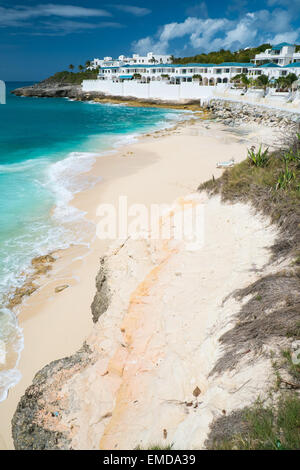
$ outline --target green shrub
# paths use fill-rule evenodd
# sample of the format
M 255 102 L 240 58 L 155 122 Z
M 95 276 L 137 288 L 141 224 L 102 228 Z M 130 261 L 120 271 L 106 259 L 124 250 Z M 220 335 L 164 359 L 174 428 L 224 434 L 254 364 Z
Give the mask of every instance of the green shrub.
M 289 169 L 288 164 L 287 162 L 286 162 L 284 170 L 281 171 L 278 178 L 276 185 L 276 190 L 281 189 L 286 190 L 294 179 L 295 179 L 295 172 Z
M 96 79 L 98 75 L 99 71 L 98 69 L 93 69 L 95 70 L 89 70 L 77 72 L 67 71 L 58 72 L 53 75 L 45 80 L 44 83 L 48 83 L 53 84 L 51 83 L 64 84 L 69 84 L 73 85 L 77 84 L 81 84 L 83 80 L 90 79 Z
M 243 418 L 245 425 L 244 431 L 229 438 L 216 441 L 213 447 L 214 449 L 223 450 L 235 449 L 240 450 L 300 450 L 300 398 L 295 394 L 291 394 L 283 398 L 283 396 L 276 405 L 273 403 L 268 406 L 264 406 L 262 401 L 258 400 L 255 404 L 244 411 Z
M 268 148 L 263 151 L 261 146 L 260 146 L 258 151 L 256 152 L 254 148 L 249 149 L 248 152 L 248 160 L 249 158 L 251 164 L 257 167 L 266 167 L 269 163 L 269 157 Z

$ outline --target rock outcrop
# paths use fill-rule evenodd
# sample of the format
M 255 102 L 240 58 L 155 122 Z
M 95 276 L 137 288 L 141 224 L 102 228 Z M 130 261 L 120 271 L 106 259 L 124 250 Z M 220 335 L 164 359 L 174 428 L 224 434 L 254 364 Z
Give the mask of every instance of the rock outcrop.
M 83 92 L 80 85 L 70 85 L 54 83 L 49 83 L 46 81 L 34 85 L 18 88 L 11 92 L 17 96 L 32 97 L 43 97 L 54 98 L 61 97 L 73 99 L 78 100 L 89 100 L 100 96 L 104 94 L 94 92 Z
M 211 100 L 207 108 L 212 113 L 214 118 L 218 121 L 231 126 L 235 126 L 242 123 L 249 124 L 254 123 L 270 127 L 275 127 L 279 129 L 292 131 L 297 128 L 300 122 L 300 114 L 289 111 L 285 111 L 273 108 L 268 108 L 254 104 L 239 103 L 237 102 L 214 99 L 215 100 Z
M 51 403 L 52 408 L 46 413 L 41 421 L 41 412 L 45 407 L 48 399 L 61 390 L 59 385 L 62 381 L 84 369 L 92 360 L 91 352 L 88 346 L 85 344 L 78 352 L 72 356 L 54 361 L 38 372 L 34 378 L 32 385 L 27 389 L 25 394 L 20 400 L 12 421 L 12 431 L 15 448 L 17 450 L 30 450 L 71 449 L 71 440 L 66 430 L 57 428 L 57 423 L 60 415 L 62 402 L 53 400 L 53 397 Z
M 105 266 L 105 258 L 101 258 L 100 263 L 100 269 L 97 275 L 96 280 L 96 293 L 93 301 L 91 306 L 91 310 L 94 324 L 96 323 L 101 315 L 106 311 L 109 305 L 110 295 L 110 291 L 108 283 L 106 267 Z

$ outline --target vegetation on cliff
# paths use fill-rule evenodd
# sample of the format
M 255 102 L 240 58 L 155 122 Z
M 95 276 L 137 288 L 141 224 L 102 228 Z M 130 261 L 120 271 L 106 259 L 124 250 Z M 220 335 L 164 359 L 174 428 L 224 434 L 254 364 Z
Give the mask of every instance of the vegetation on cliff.
M 300 162 L 300 133 L 294 137 L 289 137 L 288 143 L 278 150 L 272 152 L 250 149 L 246 160 L 225 171 L 220 178 L 210 180 L 199 187 L 200 190 L 205 190 L 212 194 L 220 194 L 224 201 L 237 202 L 250 202 L 256 210 L 270 218 L 271 222 L 279 227 L 280 235 L 273 247 L 273 261 L 278 263 L 277 271 L 262 277 L 251 285 L 232 294 L 234 298 L 244 301 L 236 320 L 236 324 L 219 339 L 224 347 L 224 353 L 212 370 L 211 375 L 218 374 L 227 369 L 233 369 L 242 356 L 245 347 L 261 355 L 265 344 L 278 344 L 288 340 L 291 349 L 282 350 L 282 359 L 273 362 L 274 372 L 276 379 L 267 405 L 260 400 L 252 406 L 217 419 L 211 426 L 211 432 L 206 443 L 208 448 L 219 449 L 300 449 L 300 364 L 292 360 L 292 354 L 297 354 L 300 348 Z M 279 267 L 284 261 L 285 269 Z
M 222 49 L 218 51 L 209 52 L 186 57 L 172 57 L 173 63 L 181 64 L 194 63 L 210 63 L 219 64 L 225 62 L 237 62 L 248 63 L 255 58 L 255 55 L 265 51 L 267 49 L 272 47 L 269 43 L 265 43 L 257 47 L 242 49 L 233 52 L 229 50 Z M 296 46 L 296 51 L 300 51 L 300 45 Z
M 98 74 L 98 70 L 87 70 L 78 72 L 66 71 L 58 72 L 43 81 L 43 83 L 48 84 L 56 84 L 65 85 L 69 84 L 74 85 L 78 84 L 79 86 L 83 80 L 90 79 L 96 79 Z
M 173 57 L 173 63 L 183 64 L 190 63 L 212 63 L 219 64 L 225 62 L 239 62 L 248 63 L 252 59 L 254 59 L 255 55 L 266 50 L 267 49 L 272 47 L 269 43 L 265 43 L 257 47 L 253 48 L 242 49 L 234 52 L 232 52 L 229 50 L 222 49 L 219 51 L 210 52 L 206 54 L 205 53 L 199 54 L 193 56 L 178 58 Z

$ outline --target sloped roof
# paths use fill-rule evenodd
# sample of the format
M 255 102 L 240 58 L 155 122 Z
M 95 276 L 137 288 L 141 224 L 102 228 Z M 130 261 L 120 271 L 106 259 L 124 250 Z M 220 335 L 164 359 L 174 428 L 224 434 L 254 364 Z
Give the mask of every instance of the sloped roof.
M 286 68 L 299 68 L 300 66 L 300 62 L 293 62 L 295 63 L 291 63 L 283 67 Z
M 280 50 L 282 47 L 287 46 L 293 46 L 295 45 L 288 43 L 284 42 L 273 46 L 272 49 L 273 50 Z
M 257 67 L 261 68 L 282 68 L 279 65 L 271 62 L 272 63 L 270 63 L 263 64 Z

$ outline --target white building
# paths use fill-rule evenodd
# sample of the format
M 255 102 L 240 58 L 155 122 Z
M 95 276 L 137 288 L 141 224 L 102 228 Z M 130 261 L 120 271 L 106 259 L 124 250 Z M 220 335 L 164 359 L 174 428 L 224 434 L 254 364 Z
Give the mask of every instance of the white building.
M 144 57 L 136 55 L 130 58 L 122 56 L 115 60 L 110 57 L 104 58 L 100 66 L 97 79 L 83 81 L 82 85 L 83 91 L 95 91 L 117 96 L 133 96 L 139 98 L 167 99 L 172 100 L 199 99 L 202 103 L 214 96 L 224 92 L 228 96 L 235 96 L 246 95 L 251 98 L 263 98 L 266 92 L 261 86 L 248 89 L 234 87 L 232 80 L 236 75 L 244 74 L 250 78 L 256 79 L 265 74 L 273 84 L 278 78 L 294 74 L 300 80 L 300 54 L 295 53 L 295 47 L 284 43 L 257 55 L 251 63 L 226 62 L 219 64 L 207 64 L 199 63 L 177 64 L 171 63 L 171 56 L 160 56 L 150 53 Z M 288 100 L 294 91 L 284 92 L 269 87 L 267 93 L 270 96 Z M 278 62 L 284 58 L 284 64 Z M 300 91 L 297 98 L 300 103 Z M 167 58 L 170 62 L 163 62 Z M 275 60 L 270 62 L 270 57 Z
M 249 63 L 224 63 L 220 64 L 154 64 L 152 65 L 148 64 L 142 65 L 138 64 L 117 66 L 101 67 L 98 77 L 101 80 L 106 80 L 119 81 L 130 80 L 136 78 L 143 83 L 148 83 L 151 81 L 166 81 L 172 84 L 177 84 L 185 82 L 199 81 L 199 75 L 204 85 L 215 85 L 221 83 L 229 83 L 234 76 L 241 73 L 248 74 L 249 70 L 253 68 L 255 64 Z
M 149 52 L 146 56 L 140 56 L 139 54 L 135 54 L 131 57 L 127 57 L 124 55 L 120 55 L 116 60 L 111 57 L 105 57 L 102 59 L 95 58 L 91 63 L 90 69 L 94 69 L 98 67 L 118 67 L 124 65 L 132 65 L 136 64 L 139 65 L 143 64 L 147 65 L 152 64 L 166 64 L 171 63 L 172 60 L 171 55 L 167 55 L 155 54 L 153 52 Z
M 292 44 L 286 43 L 279 43 L 281 44 L 275 45 L 270 49 L 267 49 L 263 52 L 256 54 L 255 59 L 252 60 L 255 65 L 261 65 L 269 63 L 274 63 L 278 65 L 284 66 L 294 62 L 300 62 L 300 53 L 296 51 L 296 46 Z

